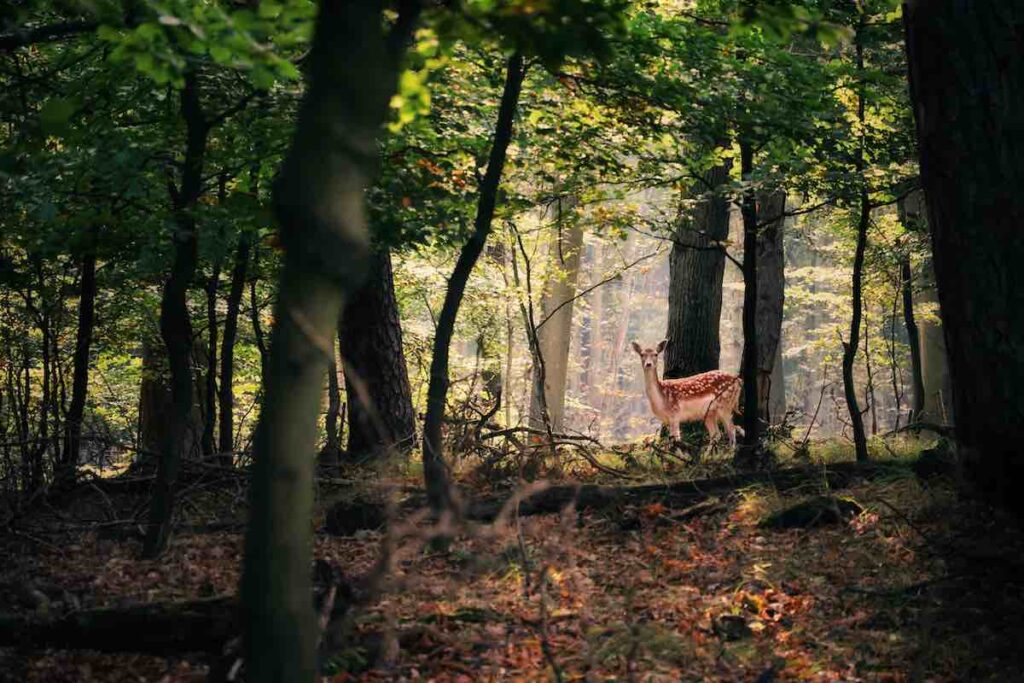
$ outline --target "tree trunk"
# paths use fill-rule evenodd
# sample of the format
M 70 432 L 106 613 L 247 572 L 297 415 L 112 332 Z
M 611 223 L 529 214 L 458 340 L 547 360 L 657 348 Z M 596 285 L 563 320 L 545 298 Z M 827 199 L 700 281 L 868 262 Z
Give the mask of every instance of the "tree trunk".
M 924 413 L 925 403 L 925 391 L 921 352 L 920 333 L 915 316 L 913 302 L 913 275 L 909 255 L 903 255 L 900 260 L 901 289 L 904 321 L 908 338 L 911 359 L 913 394 L 912 412 L 910 418 L 910 422 L 916 422 L 921 420 Z
M 219 451 L 222 465 L 230 467 L 233 463 L 234 439 L 234 397 L 233 393 L 234 351 L 237 335 L 239 313 L 244 289 L 250 254 L 252 235 L 248 231 L 240 235 L 235 255 L 226 309 L 220 359 L 219 406 Z
M 922 265 L 917 301 L 918 309 L 925 307 L 933 311 L 933 316 L 921 321 L 921 366 L 924 397 L 923 421 L 937 424 L 950 425 L 954 423 L 952 388 L 943 326 L 939 317 L 938 298 L 931 258 L 929 257 Z
M 914 288 L 913 273 L 909 253 L 901 255 L 899 264 L 904 324 L 907 332 L 911 361 L 913 392 L 911 412 L 909 419 L 910 423 L 922 421 L 925 410 L 925 392 L 920 329 L 916 320 L 913 294 Z M 898 201 L 898 214 L 904 229 L 908 233 L 920 232 L 925 227 L 923 193 L 918 189 Z
M 604 337 L 605 305 L 605 287 L 597 287 L 594 291 L 590 308 L 589 343 L 585 363 L 585 378 L 583 383 L 586 388 L 587 403 L 593 409 L 598 409 L 603 401 L 603 385 L 600 370 L 603 366 L 606 345 Z M 596 275 L 591 279 L 596 281 L 603 271 L 606 260 L 602 241 L 598 242 L 595 249 L 592 271 Z M 600 418 L 601 411 L 597 410 Z
M 436 511 L 449 508 L 452 502 L 446 466 L 443 456 L 442 429 L 448 386 L 448 362 L 451 342 L 457 315 L 469 277 L 490 233 L 507 150 L 512 137 L 513 125 L 526 66 L 522 55 L 516 54 L 508 59 L 505 82 L 486 171 L 481 181 L 473 234 L 463 246 L 447 287 L 444 303 L 439 317 L 434 341 L 423 436 L 423 458 L 425 482 L 431 507 Z
M 762 194 L 757 198 L 758 231 L 757 252 L 757 320 L 756 324 L 758 335 L 758 413 L 766 425 L 783 418 L 785 411 L 784 384 L 780 381 L 777 387 L 775 380 L 780 379 L 781 373 L 775 373 L 777 359 L 781 356 L 781 339 L 785 293 L 783 233 L 785 219 L 786 193 L 784 189 Z
M 385 36 L 382 5 L 374 2 L 338 3 L 321 1 L 309 61 L 309 84 L 299 112 L 293 139 L 274 189 L 274 203 L 284 254 L 263 405 L 256 433 L 242 584 L 245 664 L 249 681 L 312 681 L 316 674 L 316 622 L 310 601 L 314 454 L 324 376 L 344 298 L 358 290 L 370 251 L 363 197 L 377 170 L 377 141 L 397 87 L 400 59 L 415 26 L 419 4 L 402 3 L 390 35 Z
M 744 432 L 741 447 L 736 453 L 736 464 L 748 466 L 756 462 L 760 446 L 760 420 L 758 414 L 758 378 L 759 344 L 757 324 L 758 282 L 758 235 L 756 198 L 754 190 L 749 186 L 744 189 L 741 205 L 744 232 L 743 251 L 743 269 L 744 292 L 742 322 L 744 344 L 742 354 L 741 373 L 743 384 L 743 426 Z M 750 182 L 753 171 L 753 150 L 750 140 L 741 137 L 740 142 L 742 180 L 746 183 Z
M 565 201 L 560 197 L 557 201 L 557 218 L 554 224 L 549 259 L 552 269 L 545 283 L 541 303 L 541 318 L 537 324 L 537 341 L 544 364 L 544 380 L 542 385 L 536 367 L 534 372 L 529 424 L 535 428 L 543 428 L 544 424 L 541 414 L 541 392 L 548 411 L 551 430 L 561 432 L 563 428 L 566 390 L 575 295 L 583 240 L 583 231 L 581 221 L 570 218 L 567 225 L 563 218 L 563 211 L 571 211 L 575 201 Z
M 665 354 L 664 378 L 684 377 L 719 368 L 720 356 L 720 326 L 725 255 L 715 244 L 727 240 L 729 231 L 729 199 L 718 192 L 728 183 L 732 160 L 728 160 L 707 172 L 703 182 L 696 184 L 690 191 L 690 196 L 699 198 L 693 212 L 681 211 L 669 260 L 670 277 L 668 323 L 666 337 L 669 341 Z
M 852 312 L 849 339 L 843 342 L 842 372 L 845 398 L 849 412 L 857 462 L 864 462 L 868 460 L 867 444 L 862 412 L 859 406 L 853 374 L 856 357 L 859 348 L 862 311 L 862 298 L 863 270 L 870 217 L 870 206 L 865 174 L 865 141 L 862 134 L 855 162 L 860 190 L 856 245 L 852 276 Z M 863 79 L 863 25 L 857 29 L 856 42 L 857 66 L 859 75 Z M 857 116 L 862 128 L 865 120 L 865 104 L 864 85 L 861 81 L 858 86 Z
M 363 286 L 346 304 L 341 316 L 339 335 L 346 389 L 349 429 L 348 454 L 350 458 L 362 462 L 380 457 L 392 452 L 408 452 L 416 443 L 416 422 L 403 347 L 403 338 L 394 285 L 391 255 L 385 247 L 374 251 L 369 260 L 369 275 Z
M 339 428 L 339 422 L 341 418 L 342 405 L 338 375 L 338 363 L 334 351 L 332 338 L 332 352 L 328 361 L 327 386 L 328 405 L 325 417 L 325 444 L 318 457 L 318 461 L 321 466 L 335 468 L 340 465 L 341 451 L 341 436 Z
M 94 228 L 82 259 L 80 282 L 78 321 L 73 366 L 72 395 L 66 419 L 62 461 L 55 475 L 56 483 L 60 488 L 74 483 L 80 458 L 82 423 L 87 399 L 90 356 L 90 350 L 95 322 L 95 304 L 97 292 L 96 271 L 96 231 Z
M 220 262 L 214 265 L 213 272 L 205 286 L 208 335 L 205 363 L 203 402 L 203 428 L 201 440 L 203 456 L 211 456 L 216 450 L 215 438 L 218 395 L 216 379 L 217 371 L 218 337 L 217 302 L 220 274 Z
M 171 406 L 166 416 L 167 434 L 162 445 L 149 513 L 143 556 L 151 559 L 161 554 L 166 546 L 172 519 L 176 482 L 189 433 L 194 427 L 192 420 L 194 391 L 191 359 L 192 343 L 192 328 L 187 303 L 188 289 L 194 277 L 198 259 L 196 225 L 193 212 L 202 193 L 202 174 L 209 127 L 202 110 L 196 72 L 190 69 L 185 75 L 185 85 L 181 93 L 181 113 L 186 125 L 186 147 L 180 187 L 174 191 L 173 200 L 175 228 L 174 241 L 174 259 L 170 275 L 164 287 L 161 303 L 160 330 L 168 358 L 171 382 Z
M 255 342 L 259 353 L 260 363 L 261 393 L 265 393 L 266 389 L 269 364 L 269 350 L 261 320 L 262 309 L 259 304 L 257 293 L 259 247 L 255 245 L 253 251 L 253 260 L 252 275 L 249 281 L 250 321 Z
M 1024 471 L 1019 448 L 1024 439 L 1024 268 L 1024 241 L 1021 230 L 1024 218 L 1024 129 L 1024 36 L 1024 5 L 1019 2 L 968 3 L 951 0 L 909 1 L 904 13 L 911 88 L 920 148 L 921 175 L 925 191 L 934 252 L 934 263 L 953 385 L 956 426 L 965 474 L 983 496 L 1024 515 L 1024 497 L 1019 493 Z

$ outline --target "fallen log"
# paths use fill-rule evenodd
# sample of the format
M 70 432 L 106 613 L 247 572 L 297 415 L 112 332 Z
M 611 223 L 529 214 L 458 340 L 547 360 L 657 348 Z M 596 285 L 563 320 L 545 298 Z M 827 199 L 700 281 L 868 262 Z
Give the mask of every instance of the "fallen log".
M 132 652 L 162 655 L 190 652 L 219 653 L 224 644 L 242 631 L 237 599 L 233 595 L 191 601 L 150 603 L 126 607 L 84 610 L 57 617 L 41 617 L 33 615 L 0 614 L 0 646 L 16 646 L 31 649 L 85 649 L 106 652 Z
M 61 615 L 49 615 L 39 611 L 38 597 L 33 595 L 30 604 L 36 608 L 36 613 L 0 614 L 0 647 L 16 646 L 27 649 L 84 649 L 105 652 L 125 652 L 167 655 L 190 653 L 205 653 L 220 657 L 226 645 L 242 633 L 242 615 L 237 595 L 226 595 L 187 601 L 146 603 L 134 605 L 71 611 Z M 366 603 L 372 595 L 361 590 L 361 583 L 349 582 L 337 566 L 319 557 L 314 563 L 312 601 L 322 620 L 333 622 L 344 618 L 353 605 Z
M 833 490 L 848 487 L 853 481 L 877 478 L 910 471 L 910 463 L 902 461 L 876 461 L 867 463 L 850 462 L 731 474 L 713 478 L 644 485 L 612 486 L 589 484 L 567 484 L 550 486 L 523 498 L 518 504 L 517 515 L 524 516 L 559 513 L 571 505 L 578 511 L 606 508 L 613 506 L 645 505 L 657 502 L 671 508 L 689 507 L 709 498 L 757 484 L 769 485 L 780 491 L 791 491 L 805 486 L 816 491 L 823 489 Z M 346 500 L 328 511 L 325 532 L 335 535 L 349 535 L 362 528 L 380 528 L 385 522 L 384 503 L 371 498 L 363 500 Z M 488 523 L 498 517 L 513 494 L 509 492 L 469 500 L 464 508 L 465 519 Z M 399 513 L 407 513 L 425 507 L 425 495 L 415 494 L 405 499 L 398 507 Z M 362 519 L 373 520 L 369 526 L 360 525 Z

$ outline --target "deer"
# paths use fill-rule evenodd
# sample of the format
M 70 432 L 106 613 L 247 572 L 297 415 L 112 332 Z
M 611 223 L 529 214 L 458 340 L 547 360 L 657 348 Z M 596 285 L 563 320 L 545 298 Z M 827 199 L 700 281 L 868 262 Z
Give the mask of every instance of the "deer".
M 663 340 L 654 348 L 644 348 L 634 340 L 631 346 L 641 359 L 646 393 L 653 413 L 668 429 L 674 441 L 680 439 L 680 423 L 703 422 L 709 434 L 708 450 L 714 445 L 719 435 L 719 422 L 723 426 L 731 448 L 736 446 L 736 428 L 733 422 L 733 414 L 736 413 L 742 384 L 739 376 L 724 371 L 714 370 L 683 378 L 659 380 L 657 367 L 658 357 L 666 347 L 669 340 Z

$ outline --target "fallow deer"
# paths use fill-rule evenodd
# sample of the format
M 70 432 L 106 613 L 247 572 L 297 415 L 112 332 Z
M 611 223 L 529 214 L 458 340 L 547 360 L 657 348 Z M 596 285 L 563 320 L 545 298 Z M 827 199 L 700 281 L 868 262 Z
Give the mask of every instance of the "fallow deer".
M 737 445 L 733 415 L 737 409 L 742 381 L 738 376 L 722 371 L 715 370 L 679 379 L 659 380 L 656 360 L 668 344 L 665 339 L 654 348 L 643 348 L 634 340 L 631 345 L 641 359 L 645 383 L 645 391 L 650 403 L 651 410 L 668 429 L 673 439 L 680 439 L 680 423 L 703 422 L 709 433 L 709 449 L 719 436 L 718 424 L 722 423 L 731 447 Z

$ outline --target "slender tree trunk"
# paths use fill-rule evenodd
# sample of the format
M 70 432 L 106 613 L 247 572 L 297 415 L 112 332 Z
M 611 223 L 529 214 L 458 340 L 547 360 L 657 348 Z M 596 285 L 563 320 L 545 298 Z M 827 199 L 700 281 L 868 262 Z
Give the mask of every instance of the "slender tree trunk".
M 254 338 L 259 354 L 260 362 L 261 392 L 265 394 L 269 364 L 269 349 L 261 320 L 261 310 L 257 294 L 258 267 L 257 269 L 259 252 L 256 246 L 253 256 L 253 272 L 249 283 L 250 321 Z
M 381 457 L 391 452 L 408 452 L 416 443 L 416 418 L 413 408 L 397 300 L 395 294 L 391 256 L 386 248 L 375 249 L 369 260 L 369 275 L 363 286 L 346 304 L 341 316 L 339 335 L 345 379 L 349 427 L 348 456 L 361 462 Z
M 745 187 L 741 202 L 744 233 L 743 250 L 743 269 L 744 291 L 742 322 L 744 344 L 742 354 L 741 374 L 743 383 L 743 426 L 744 432 L 741 447 L 736 454 L 736 463 L 747 467 L 755 462 L 760 448 L 760 420 L 758 414 L 758 374 L 759 344 L 757 324 L 758 282 L 758 235 L 756 197 L 753 188 Z M 753 171 L 753 150 L 750 140 L 741 137 L 740 144 L 742 178 L 745 183 L 750 183 Z
M 856 357 L 860 344 L 860 335 L 863 303 L 862 297 L 863 271 L 868 229 L 870 224 L 870 206 L 865 174 L 865 142 L 862 135 L 856 161 L 856 169 L 861 187 L 859 201 L 860 209 L 857 227 L 857 238 L 852 277 L 852 312 L 849 337 L 843 344 L 842 372 L 845 398 L 849 412 L 857 462 L 864 462 L 868 460 L 867 444 L 862 412 L 857 398 L 854 380 L 854 369 Z M 856 38 L 857 66 L 859 75 L 863 79 L 863 26 L 858 26 Z M 862 128 L 865 120 L 865 98 L 863 81 L 858 86 L 857 116 Z
M 540 354 L 544 361 L 544 382 L 540 383 L 540 372 L 534 373 L 530 418 L 530 423 L 535 429 L 544 424 L 540 412 L 542 395 L 548 411 L 551 429 L 556 432 L 563 431 L 565 400 L 575 295 L 583 240 L 583 231 L 581 222 L 570 218 L 567 225 L 563 218 L 563 211 L 570 211 L 574 202 L 558 198 L 556 210 L 558 215 L 554 225 L 549 258 L 553 269 L 546 281 L 541 300 L 541 318 L 537 323 L 537 338 Z
M 864 340 L 864 357 L 867 382 L 865 388 L 865 398 L 867 402 L 867 408 L 871 414 L 871 432 L 872 436 L 876 435 L 878 431 L 877 412 L 877 404 L 875 392 L 874 375 L 870 346 L 870 324 L 866 315 L 863 320 Z
M 74 482 L 80 457 L 82 426 L 87 396 L 91 345 L 95 323 L 95 305 L 97 292 L 96 271 L 96 230 L 93 229 L 89 242 L 82 257 L 77 330 L 73 366 L 72 395 L 65 423 L 65 427 L 63 455 L 59 470 L 55 475 L 57 485 L 61 487 L 70 485 Z
M 252 236 L 248 231 L 239 236 L 231 276 L 230 288 L 228 294 L 220 359 L 219 406 L 219 440 L 218 450 L 221 455 L 221 465 L 229 466 L 233 465 L 234 437 L 234 402 L 233 385 L 234 363 L 234 349 L 237 338 L 238 321 L 250 255 Z
M 603 388 L 599 370 L 603 367 L 606 346 L 604 337 L 605 303 L 605 287 L 599 287 L 593 291 L 593 298 L 590 310 L 590 339 L 585 368 L 585 383 L 587 391 L 587 401 L 591 408 L 599 408 L 603 401 Z M 602 242 L 598 242 L 594 255 L 593 273 L 598 274 L 592 280 L 597 280 L 605 265 L 606 261 Z M 602 412 L 598 410 L 599 417 Z
M 404 2 L 389 36 L 385 37 L 381 2 L 341 3 L 321 1 L 309 61 L 309 85 L 300 110 L 293 140 L 274 189 L 274 204 L 285 254 L 276 309 L 264 402 L 256 435 L 242 586 L 244 653 L 248 680 L 311 682 L 316 675 L 316 623 L 311 604 L 311 563 L 314 453 L 324 376 L 333 347 L 333 338 L 344 299 L 361 285 L 370 248 L 363 197 L 377 170 L 377 141 L 397 86 L 400 58 L 414 28 L 419 4 Z
M 926 308 L 933 313 L 930 317 L 922 320 L 920 324 L 921 340 L 921 366 L 924 396 L 923 421 L 948 425 L 954 423 L 952 387 L 943 326 L 939 317 L 937 292 L 931 258 L 929 256 L 922 265 L 917 305 L 918 310 Z
M 340 465 L 341 449 L 341 438 L 339 426 L 342 407 L 337 358 L 333 352 L 333 339 L 332 342 L 332 352 L 328 361 L 327 386 L 328 405 L 325 417 L 325 444 L 318 457 L 319 465 L 333 467 Z
M 969 3 L 951 0 L 912 0 L 905 5 L 904 15 L 912 97 L 916 117 L 922 176 L 934 249 L 934 263 L 953 385 L 957 435 L 965 475 L 979 494 L 1024 516 L 1024 498 L 1020 490 L 1024 477 L 1024 462 L 1019 451 L 1024 440 L 1024 264 L 1024 194 L 1024 69 L 1023 4 L 1019 2 Z
M 900 261 L 901 287 L 904 323 L 907 331 L 911 360 L 913 391 L 912 413 L 910 417 L 910 422 L 920 421 L 924 412 L 925 396 L 924 379 L 921 352 L 920 333 L 915 317 L 913 299 L 913 275 L 909 255 L 903 255 Z
M 729 200 L 719 190 L 729 183 L 731 159 L 707 171 L 703 182 L 696 184 L 688 193 L 698 200 L 693 212 L 681 211 L 669 259 L 669 310 L 666 337 L 669 341 L 665 354 L 664 378 L 684 377 L 719 368 L 720 356 L 720 333 L 725 255 L 715 244 L 727 240 L 729 231 Z
M 171 406 L 166 416 L 167 432 L 161 451 L 150 507 L 143 556 L 151 559 L 161 554 L 166 546 L 172 520 L 176 483 L 184 450 L 194 426 L 192 422 L 194 390 L 191 359 L 192 343 L 192 328 L 187 303 L 188 289 L 194 278 L 198 260 L 195 218 L 192 213 L 202 192 L 202 173 L 209 129 L 201 106 L 196 73 L 190 69 L 185 76 L 185 85 L 181 93 L 181 112 L 186 125 L 186 148 L 181 183 L 173 198 L 175 226 L 174 243 L 174 259 L 170 275 L 164 286 L 161 303 L 160 330 L 168 357 L 171 381 Z
M 758 414 L 767 425 L 785 416 L 784 386 L 781 382 L 776 386 L 777 375 L 775 371 L 776 361 L 781 355 L 781 341 L 785 293 L 783 233 L 785 219 L 786 193 L 784 189 L 762 194 L 758 197 L 757 286 L 758 380 Z M 778 398 L 782 396 L 780 412 Z
M 203 409 L 202 413 L 203 427 L 201 442 L 203 456 L 212 456 L 216 451 L 215 435 L 216 431 L 217 405 L 218 394 L 216 378 L 218 366 L 217 358 L 218 350 L 218 335 L 217 302 L 220 274 L 220 262 L 214 265 L 213 272 L 205 286 L 206 302 L 206 312 L 208 331 L 208 343 L 206 353 L 206 366 L 204 376 Z
M 922 358 L 921 335 L 915 316 L 913 295 L 914 287 L 913 273 L 909 253 L 901 255 L 899 263 L 904 324 L 907 332 L 911 361 L 913 392 L 911 414 L 909 418 L 910 423 L 921 421 L 925 410 L 925 391 Z M 921 229 L 920 225 L 923 221 L 923 192 L 916 191 L 898 202 L 898 212 L 905 231 L 916 232 Z
M 473 234 L 463 246 L 449 282 L 434 341 L 423 438 L 423 456 L 425 483 L 430 504 L 435 511 L 449 508 L 452 504 L 446 464 L 443 457 L 442 428 L 449 380 L 448 372 L 450 345 L 457 315 L 469 277 L 490 233 L 508 146 L 511 141 L 515 116 L 526 67 L 522 55 L 516 54 L 508 59 L 505 82 L 486 171 L 479 187 L 479 196 Z

